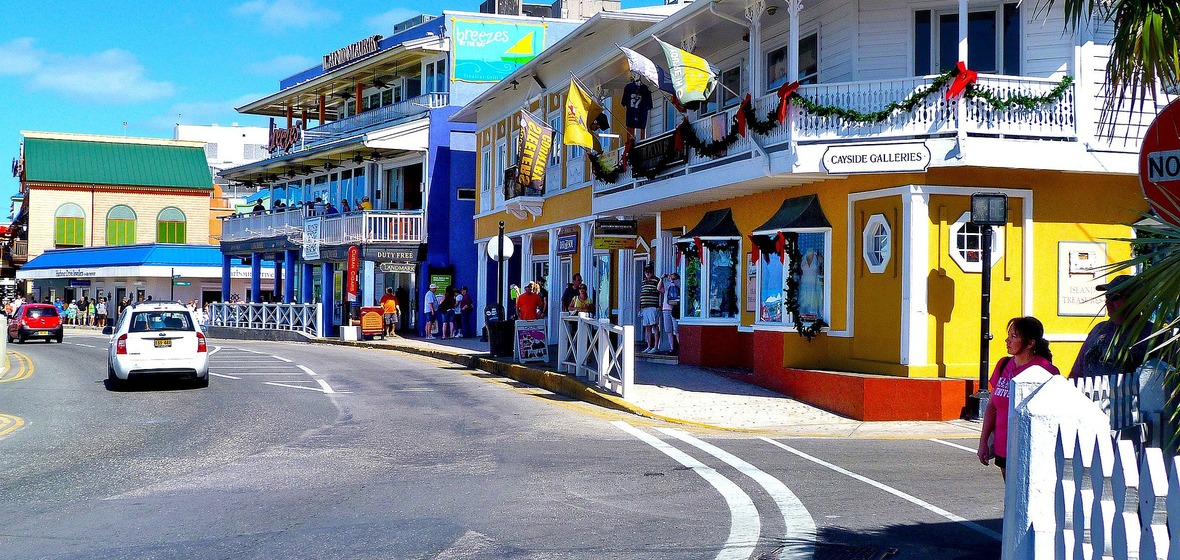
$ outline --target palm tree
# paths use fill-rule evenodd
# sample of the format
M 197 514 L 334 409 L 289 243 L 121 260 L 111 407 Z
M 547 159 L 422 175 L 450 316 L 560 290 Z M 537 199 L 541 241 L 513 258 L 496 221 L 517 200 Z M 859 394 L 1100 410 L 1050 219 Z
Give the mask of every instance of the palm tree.
M 1180 4 L 1175 0 L 1040 0 L 1041 12 L 1047 14 L 1049 8 L 1058 3 L 1062 5 L 1068 27 L 1074 30 L 1098 24 L 1112 23 L 1114 32 L 1106 74 L 1109 91 L 1099 119 L 1103 129 L 1113 131 L 1114 116 L 1119 110 L 1129 109 L 1158 98 L 1160 86 L 1174 94 L 1180 79 Z

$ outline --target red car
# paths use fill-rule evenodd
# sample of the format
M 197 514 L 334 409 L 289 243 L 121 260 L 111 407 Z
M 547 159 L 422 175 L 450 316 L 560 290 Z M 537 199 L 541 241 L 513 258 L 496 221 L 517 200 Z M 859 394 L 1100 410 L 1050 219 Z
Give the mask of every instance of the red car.
M 63 332 L 61 316 L 55 306 L 50 304 L 37 304 L 31 303 L 23 305 L 17 309 L 9 319 L 7 335 L 7 341 L 11 343 L 15 339 L 22 343 L 31 338 L 43 338 L 47 340 L 55 340 L 60 344 L 63 339 Z

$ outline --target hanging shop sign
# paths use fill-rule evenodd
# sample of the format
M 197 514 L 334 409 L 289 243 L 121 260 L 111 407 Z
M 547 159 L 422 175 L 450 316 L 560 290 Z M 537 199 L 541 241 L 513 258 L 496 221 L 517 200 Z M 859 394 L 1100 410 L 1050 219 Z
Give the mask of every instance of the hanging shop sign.
M 651 176 L 658 173 L 670 167 L 682 164 L 687 162 L 687 155 L 682 142 L 678 149 L 674 132 L 669 132 L 638 143 L 633 146 L 628 157 L 628 162 L 631 166 L 634 174 Z
M 425 244 L 418 244 L 416 245 L 367 245 L 363 247 L 362 252 L 363 259 L 377 262 L 392 263 L 415 263 L 425 261 Z
M 360 251 L 359 247 L 354 245 L 348 248 L 347 257 L 347 301 L 352 302 L 358 301 L 359 297 L 359 279 L 360 257 Z
M 597 250 L 633 250 L 637 248 L 637 238 L 633 236 L 595 236 L 593 240 L 593 247 Z
M 559 255 L 571 255 L 576 253 L 578 248 L 578 236 L 577 232 L 572 234 L 562 235 L 558 236 L 557 241 L 556 253 Z
M 1097 242 L 1059 242 L 1058 259 L 1058 316 L 1069 316 L 1095 317 L 1103 314 L 1104 300 L 1097 288 L 1103 281 L 1107 259 L 1106 243 Z
M 544 193 L 545 179 L 545 174 L 553 141 L 554 131 L 523 108 L 520 113 L 520 120 L 521 132 L 519 138 L 517 165 L 516 184 L 525 196 L 539 196 Z
M 338 49 L 322 57 L 322 69 L 326 71 L 332 69 L 377 52 L 380 49 L 379 44 L 382 39 L 382 35 L 374 35 L 363 39 L 345 47 Z
M 290 152 L 296 145 L 302 141 L 304 121 L 296 121 L 294 125 L 290 128 L 277 128 L 273 117 L 270 120 L 267 151 L 272 154 L 278 151 L 286 152 Z
M 378 264 L 378 271 L 382 273 L 393 273 L 408 274 L 416 272 L 416 263 L 392 262 L 387 262 Z
M 80 280 L 72 279 L 68 281 L 70 287 L 87 287 L 91 286 L 91 280 Z
M 636 248 L 638 229 L 637 220 L 632 219 L 595 220 L 593 246 L 597 250 L 630 250 Z
M 860 144 L 841 146 L 830 146 L 824 153 L 823 164 L 829 174 L 886 173 L 924 171 L 930 163 L 931 155 L 928 147 L 922 142 L 874 144 Z
M 1144 196 L 1160 218 L 1174 225 L 1180 225 L 1180 163 L 1180 100 L 1175 100 L 1163 109 L 1149 127 L 1142 141 L 1139 169 L 1140 180 Z
M 320 260 L 320 247 L 322 218 L 316 217 L 304 219 L 303 238 L 303 249 L 302 254 L 304 260 Z

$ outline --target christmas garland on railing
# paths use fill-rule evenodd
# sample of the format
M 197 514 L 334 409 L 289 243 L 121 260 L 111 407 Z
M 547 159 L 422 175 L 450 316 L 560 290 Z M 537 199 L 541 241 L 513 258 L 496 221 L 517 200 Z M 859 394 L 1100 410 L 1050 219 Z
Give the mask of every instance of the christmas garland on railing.
M 1060 100 L 1068 88 L 1073 82 L 1073 76 L 1065 76 L 1058 85 L 1044 95 L 1032 96 L 1021 94 L 1012 95 L 1001 99 L 996 93 L 989 89 L 976 86 L 968 88 L 965 95 L 970 99 L 983 101 L 994 109 L 1003 111 L 1016 107 L 1027 109 L 1032 109 L 1040 105 Z
M 618 165 L 608 169 L 598 153 L 594 151 L 589 151 L 588 154 L 591 164 L 592 174 L 597 181 L 608 184 L 615 184 L 625 170 L 625 165 Z
M 795 326 L 800 336 L 806 337 L 809 343 L 816 336 L 821 333 L 822 329 L 829 326 L 822 318 L 818 318 L 809 325 L 804 323 L 800 316 L 799 291 L 799 279 L 802 275 L 802 257 L 799 248 L 797 232 L 787 232 L 778 234 L 785 240 L 785 247 L 786 257 L 790 264 L 786 275 L 785 306 L 787 312 L 791 314 Z

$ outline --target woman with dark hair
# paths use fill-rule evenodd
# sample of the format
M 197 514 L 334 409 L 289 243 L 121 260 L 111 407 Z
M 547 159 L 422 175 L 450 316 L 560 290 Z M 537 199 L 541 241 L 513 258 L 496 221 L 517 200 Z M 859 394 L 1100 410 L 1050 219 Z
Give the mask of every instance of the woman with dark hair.
M 989 382 L 992 393 L 983 418 L 983 425 L 977 453 L 981 463 L 985 465 L 993 458 L 1006 479 L 1006 467 L 1009 395 L 1011 380 L 1029 367 L 1040 366 L 1052 374 L 1060 375 L 1058 368 L 1051 363 L 1052 357 L 1048 342 L 1044 337 L 1044 328 L 1041 322 L 1033 316 L 1011 318 L 1007 327 L 1006 349 L 1009 355 L 999 360 Z

